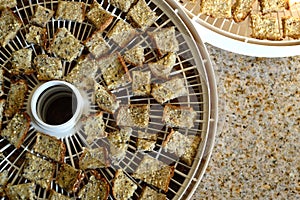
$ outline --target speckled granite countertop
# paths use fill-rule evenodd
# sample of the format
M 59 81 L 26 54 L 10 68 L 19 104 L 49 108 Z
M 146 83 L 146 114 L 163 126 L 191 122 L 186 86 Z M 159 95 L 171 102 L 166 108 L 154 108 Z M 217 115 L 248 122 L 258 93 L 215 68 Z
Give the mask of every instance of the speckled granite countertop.
M 210 54 L 217 79 L 219 100 L 219 115 L 220 121 L 219 129 L 216 135 L 215 144 L 209 165 L 203 178 L 192 199 L 300 199 L 300 56 L 284 58 L 258 58 L 239 55 L 208 46 L 208 50 Z

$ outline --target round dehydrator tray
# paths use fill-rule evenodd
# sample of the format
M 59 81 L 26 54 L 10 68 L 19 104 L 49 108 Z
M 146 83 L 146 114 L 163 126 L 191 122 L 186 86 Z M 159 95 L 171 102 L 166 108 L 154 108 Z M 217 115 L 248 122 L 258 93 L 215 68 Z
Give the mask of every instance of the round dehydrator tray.
M 133 128 L 125 158 L 116 163 L 111 163 L 109 167 L 97 169 L 97 171 L 110 185 L 109 199 L 114 199 L 111 190 L 116 169 L 122 169 L 129 178 L 138 186 L 131 198 L 138 199 L 142 192 L 143 187 L 148 186 L 155 190 L 166 194 L 167 199 L 188 199 L 192 196 L 204 173 L 212 151 L 217 122 L 217 99 L 215 78 L 207 51 L 190 19 L 175 1 L 145 0 L 150 8 L 155 11 L 158 18 L 149 30 L 156 31 L 175 25 L 176 37 L 179 43 L 179 49 L 176 53 L 176 63 L 169 77 L 183 77 L 189 95 L 165 102 L 173 105 L 193 107 L 197 114 L 193 128 L 174 128 L 185 135 L 199 135 L 201 139 L 198 145 L 197 153 L 191 166 L 187 165 L 179 158 L 163 149 L 162 143 L 171 129 L 162 123 L 162 114 L 164 105 L 157 103 L 151 96 L 145 97 L 136 97 L 132 95 L 131 83 L 111 91 L 122 104 L 146 104 L 150 106 L 150 118 L 148 126 L 142 129 Z M 22 21 L 22 27 L 15 38 L 4 47 L 0 49 L 0 61 L 1 67 L 4 71 L 4 94 L 1 98 L 6 99 L 12 80 L 23 79 L 28 85 L 28 90 L 22 110 L 26 112 L 33 118 L 31 111 L 32 97 L 39 87 L 47 82 L 38 80 L 36 74 L 11 76 L 9 72 L 12 52 L 24 48 L 33 49 L 33 57 L 40 54 L 47 53 L 43 48 L 26 42 L 25 36 L 28 31 L 28 25 L 37 4 L 55 10 L 59 1 L 46 1 L 24 0 L 18 2 L 18 6 L 11 9 Z M 0 135 L 0 149 L 4 156 L 0 164 L 0 172 L 6 170 L 10 173 L 8 183 L 15 185 L 30 182 L 22 176 L 24 166 L 25 156 L 28 152 L 42 157 L 33 151 L 37 133 L 41 131 L 33 120 L 26 136 L 19 150 Z M 169 185 L 168 191 L 164 192 L 138 179 L 133 179 L 132 174 L 137 168 L 142 159 L 146 154 L 167 164 L 174 167 L 175 171 Z M 76 168 L 84 147 L 89 148 L 105 147 L 109 150 L 109 145 L 106 138 L 96 139 L 90 145 L 86 140 L 86 136 L 80 122 L 73 129 L 61 134 L 55 130 L 49 135 L 56 135 L 66 145 L 66 151 L 64 162 Z M 108 39 L 106 35 L 119 18 L 126 20 L 126 14 L 111 5 L 107 0 L 99 1 L 105 10 L 109 11 L 114 17 L 113 23 L 103 31 L 103 37 L 111 46 L 110 52 L 118 51 L 121 55 L 133 46 L 140 43 L 145 49 L 145 63 L 159 59 L 157 52 L 147 33 L 141 31 L 126 47 L 121 48 Z M 95 27 L 86 20 L 82 23 L 52 18 L 47 24 L 47 38 L 50 43 L 57 28 L 65 27 L 78 39 L 82 42 L 86 39 L 95 31 Z M 153 151 L 147 152 L 141 152 L 137 150 L 136 138 L 138 130 L 149 133 L 157 134 L 158 138 Z M 90 115 L 100 112 L 100 108 L 93 102 L 93 91 L 80 91 L 88 104 L 85 105 L 85 115 Z M 56 162 L 56 171 L 50 185 L 50 189 L 67 196 L 77 198 L 77 193 L 69 193 L 60 187 L 55 180 L 60 164 Z M 103 117 L 106 127 L 105 131 L 109 133 L 118 129 L 114 115 L 104 112 Z M 50 191 L 36 185 L 36 199 L 47 199 Z M 77 59 L 71 62 L 62 61 L 64 77 L 70 72 L 76 63 Z M 146 65 L 141 68 L 126 65 L 130 73 L 134 70 L 146 71 L 150 69 Z M 104 86 L 106 86 L 100 71 L 96 76 L 95 80 Z M 4 116 L 2 120 L 2 129 L 6 127 L 11 119 Z M 93 0 L 82 1 L 88 9 Z M 88 182 L 88 177 L 84 177 L 81 187 Z M 69 90 L 66 82 L 60 90 Z M 153 75 L 150 82 L 160 82 Z M 86 49 L 79 56 L 87 53 Z M 60 83 L 58 79 L 54 84 Z
M 249 15 L 243 22 L 236 23 L 233 19 L 215 18 L 200 13 L 200 0 L 191 1 L 189 0 L 180 0 L 178 2 L 192 19 L 203 41 L 211 44 L 215 46 L 235 53 L 260 57 L 282 57 L 299 55 L 300 41 L 299 39 L 285 38 L 279 41 L 261 40 L 251 37 L 252 29 L 250 23 L 250 19 Z M 299 2 L 294 4 L 291 4 L 290 9 L 267 14 L 277 18 L 280 22 L 282 17 L 291 16 L 298 18 L 300 17 L 300 6 Z M 253 4 L 252 13 L 260 13 L 260 7 L 258 1 Z M 280 29 L 282 33 L 282 26 L 279 22 Z

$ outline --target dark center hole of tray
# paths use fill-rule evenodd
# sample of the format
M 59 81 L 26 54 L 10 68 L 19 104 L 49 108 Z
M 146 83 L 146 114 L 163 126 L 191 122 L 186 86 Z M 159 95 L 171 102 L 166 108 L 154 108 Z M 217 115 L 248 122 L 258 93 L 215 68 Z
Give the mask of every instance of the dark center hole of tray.
M 52 125 L 60 125 L 65 123 L 69 121 L 73 116 L 76 111 L 77 107 L 77 99 L 74 93 L 67 88 L 66 88 L 59 86 L 58 87 L 54 86 L 46 90 L 41 96 L 38 101 L 38 112 L 41 119 L 41 120 L 47 124 Z
M 45 110 L 45 119 L 42 119 L 46 122 L 45 123 L 52 125 L 59 125 L 64 123 L 71 119 L 73 115 L 74 110 L 76 110 L 76 98 L 72 98 L 72 96 L 65 96 L 67 97 L 62 97 L 54 100 L 54 101 L 50 103 L 47 110 Z M 75 109 L 74 107 L 75 105 Z

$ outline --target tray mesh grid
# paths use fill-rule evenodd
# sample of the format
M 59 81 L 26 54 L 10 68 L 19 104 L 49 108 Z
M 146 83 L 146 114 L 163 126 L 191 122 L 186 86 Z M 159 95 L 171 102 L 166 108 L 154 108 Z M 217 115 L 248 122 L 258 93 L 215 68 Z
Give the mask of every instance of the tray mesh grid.
M 148 104 L 151 106 L 150 121 L 149 125 L 144 131 L 150 133 L 154 133 L 158 134 L 158 138 L 154 151 L 146 154 L 175 167 L 175 174 L 171 181 L 168 192 L 166 194 L 168 199 L 178 199 L 185 195 L 185 190 L 190 191 L 188 188 L 191 182 L 195 181 L 194 175 L 201 161 L 201 157 L 204 150 L 207 135 L 209 119 L 209 97 L 206 80 L 202 73 L 204 70 L 204 63 L 208 58 L 200 54 L 197 50 L 197 46 L 191 36 L 187 28 L 176 13 L 166 4 L 156 0 L 151 1 L 147 0 L 148 5 L 154 10 L 159 17 L 151 28 L 153 32 L 162 28 L 172 26 L 176 26 L 176 37 L 179 42 L 180 49 L 177 53 L 176 65 L 171 74 L 172 77 L 179 76 L 184 79 L 189 92 L 187 96 L 170 101 L 174 105 L 188 106 L 193 107 L 197 114 L 197 119 L 194 127 L 190 129 L 179 129 L 180 132 L 186 135 L 200 135 L 202 139 L 199 145 L 197 154 L 192 166 L 188 166 L 177 157 L 172 154 L 165 152 L 162 148 L 162 141 L 165 139 L 169 129 L 161 123 L 162 119 L 162 111 L 163 107 L 150 97 L 137 98 L 132 96 L 130 85 L 112 91 L 123 104 Z M 10 85 L 10 79 L 8 73 L 12 52 L 25 47 L 33 50 L 34 56 L 45 52 L 41 47 L 28 44 L 25 40 L 25 36 L 28 31 L 27 25 L 30 21 L 31 16 L 33 15 L 35 6 L 39 4 L 51 9 L 55 10 L 58 1 L 28 1 L 18 1 L 18 6 L 12 10 L 22 19 L 23 26 L 15 38 L 4 48 L 0 48 L 0 63 L 2 67 L 6 71 L 5 82 L 5 91 L 8 92 Z M 32 125 L 20 149 L 16 149 L 6 140 L 0 137 L 0 150 L 4 153 L 5 158 L 0 164 L 0 171 L 9 170 L 9 182 L 13 184 L 19 184 L 29 182 L 22 175 L 22 169 L 24 165 L 25 155 L 28 152 L 34 153 L 32 149 L 36 139 L 37 130 Z M 137 130 L 134 129 L 125 158 L 118 163 L 114 164 L 107 168 L 99 169 L 100 174 L 112 185 L 112 180 L 114 176 L 116 169 L 122 168 L 125 172 L 138 186 L 132 199 L 136 199 L 140 196 L 145 183 L 131 177 L 131 173 L 136 169 L 144 154 L 136 150 L 136 140 Z M 115 17 L 114 21 L 103 33 L 104 38 L 108 41 L 111 46 L 111 51 L 119 51 L 121 54 L 128 49 L 137 44 L 141 44 L 146 47 L 145 51 L 146 63 L 157 59 L 157 54 L 147 34 L 142 34 L 138 36 L 126 47 L 121 49 L 106 37 L 107 32 L 111 29 L 118 19 L 125 19 L 125 14 L 112 6 L 106 1 L 99 1 L 104 8 L 112 13 Z M 82 152 L 83 147 L 87 147 L 94 148 L 102 146 L 109 148 L 107 140 L 103 139 L 95 140 L 91 146 L 85 140 L 86 136 L 83 129 L 79 129 L 77 132 L 61 139 L 65 144 L 67 149 L 65 158 L 65 162 L 77 168 L 78 160 Z M 48 40 L 51 41 L 56 30 L 60 27 L 66 27 L 78 40 L 83 41 L 91 35 L 95 29 L 92 25 L 87 22 L 80 23 L 76 22 L 57 20 L 53 19 L 47 24 Z M 27 112 L 30 108 L 30 96 L 38 85 L 42 83 L 34 75 L 24 75 L 17 77 L 27 81 L 29 89 L 23 108 Z M 106 131 L 109 132 L 116 129 L 115 122 L 115 116 L 105 113 L 104 118 L 106 125 Z M 69 194 L 57 185 L 54 179 L 51 183 L 51 189 L 70 197 L 74 197 L 74 194 Z M 39 199 L 47 199 L 50 193 L 37 186 L 36 194 Z M 73 62 L 63 62 L 64 75 L 68 74 L 77 61 Z M 98 112 L 99 108 L 95 105 L 91 103 L 90 108 L 90 113 Z M 99 83 L 105 85 L 100 73 L 96 78 Z M 4 117 L 3 122 L 4 128 L 10 120 Z M 87 8 L 92 2 L 91 0 L 83 1 Z M 88 93 L 91 102 L 92 93 Z M 129 71 L 136 69 L 129 66 Z M 56 167 L 56 172 L 58 171 L 59 163 Z M 159 81 L 154 78 L 152 82 Z M 140 70 L 147 70 L 147 67 Z M 87 182 L 87 178 L 82 182 Z M 112 199 L 112 195 L 108 198 Z

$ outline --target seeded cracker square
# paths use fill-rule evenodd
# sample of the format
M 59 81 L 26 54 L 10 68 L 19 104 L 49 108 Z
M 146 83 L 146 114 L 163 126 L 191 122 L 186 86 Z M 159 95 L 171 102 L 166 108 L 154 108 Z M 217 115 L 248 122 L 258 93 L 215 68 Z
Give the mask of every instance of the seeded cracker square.
M 58 193 L 53 190 L 51 190 L 50 193 L 49 200 L 70 200 L 72 199 L 68 197 L 63 195 L 63 194 Z
M 251 17 L 251 24 L 252 32 L 251 36 L 258 39 L 280 40 L 282 39 L 282 34 L 280 30 L 279 23 L 277 17 L 265 16 L 258 14 L 252 14 Z
M 102 35 L 102 33 L 101 31 L 97 31 L 93 33 L 92 36 L 85 41 L 84 44 L 93 55 L 94 56 L 97 58 L 98 58 L 102 55 L 106 54 L 110 50 L 110 46 L 109 45 L 105 40 Z
M 105 131 L 105 123 L 103 119 L 103 114 L 104 113 L 100 112 L 96 114 L 93 114 L 89 116 L 83 120 L 83 126 L 84 132 L 87 137 L 86 140 L 88 144 L 92 144 L 94 140 L 100 139 L 101 138 L 105 138 L 107 135 Z
M 77 87 L 81 89 L 83 89 L 87 91 L 93 89 L 94 83 L 95 74 L 97 70 L 97 63 L 95 59 L 89 56 L 81 56 L 77 61 L 77 63 L 73 69 L 69 72 L 65 78 L 65 80 L 71 83 Z
M 73 36 L 72 33 L 65 28 L 59 28 L 56 32 L 54 36 L 54 38 L 50 45 L 49 50 L 50 52 L 55 54 L 61 58 L 69 62 L 73 61 L 80 53 L 84 46 L 81 43 L 80 45 L 80 41 Z
M 89 56 L 81 56 L 77 61 L 77 62 L 74 68 L 69 72 L 65 78 L 65 80 L 71 83 L 77 87 L 81 89 L 83 89 L 87 91 L 93 89 L 94 85 L 94 82 L 95 74 L 97 70 L 97 64 L 95 59 Z
M 30 119 L 29 115 L 25 113 L 20 112 L 15 114 L 6 127 L 6 128 L 1 131 L 1 136 L 6 139 L 13 145 L 18 149 L 19 148 L 20 148 L 27 134 L 30 124 Z
M 104 10 L 100 4 L 95 0 L 94 0 L 92 4 L 91 5 L 90 10 L 87 14 L 86 16 L 89 21 L 100 31 L 102 31 L 108 27 L 111 23 L 112 22 L 114 17 L 108 11 Z
M 108 153 L 106 148 L 104 147 L 97 147 L 99 148 L 91 149 L 85 148 L 84 147 L 83 152 L 79 160 L 79 165 L 80 169 L 84 170 L 91 169 L 96 169 L 108 167 L 110 164 L 108 158 Z
M 124 56 L 124 61 L 134 66 L 136 66 L 143 67 L 143 63 L 145 62 L 144 48 L 142 46 L 138 45 L 132 48 L 124 52 L 123 58 Z
M 53 136 L 51 136 L 41 133 L 37 133 L 37 137 L 36 142 L 33 147 L 33 150 L 37 153 L 49 158 L 57 162 L 63 162 L 64 160 L 66 149 L 65 145 L 62 141 L 58 139 Z
M 144 189 L 143 187 L 143 191 L 141 195 L 139 200 L 166 200 L 167 198 L 165 194 L 161 193 L 158 192 L 147 186 Z
M 127 18 L 135 28 L 139 28 L 144 31 L 154 23 L 158 17 L 157 17 L 155 12 L 151 10 L 151 9 L 144 0 L 139 0 L 136 5 L 135 5 L 131 8 L 127 14 Z
M 290 37 L 295 39 L 299 39 L 300 37 L 300 18 L 292 17 L 284 17 L 283 19 L 282 17 L 283 31 L 283 37 Z
M 148 126 L 150 118 L 150 106 L 148 105 L 137 105 L 131 104 L 133 105 L 127 105 L 121 106 L 118 112 L 117 117 L 117 125 L 123 127 L 132 127 L 145 128 Z
M 264 14 L 272 12 L 282 11 L 282 10 L 290 8 L 289 7 L 288 0 L 259 0 L 260 5 L 262 13 Z
M 7 8 L 2 11 L 0 19 L 0 28 L 1 26 L 0 33 L 0 45 L 3 47 L 5 47 L 9 42 L 11 40 L 15 37 L 20 28 L 21 28 L 22 24 L 21 20 L 9 9 Z
M 107 182 L 105 178 L 101 178 L 101 177 L 97 172 L 93 171 L 93 174 L 89 179 L 88 183 L 82 187 L 78 194 L 78 197 L 82 200 L 92 200 L 96 199 L 103 200 L 107 200 L 110 191 L 110 187 L 108 182 Z
M 179 49 L 179 45 L 178 41 L 176 37 L 175 31 L 175 27 L 173 25 L 172 27 L 164 28 L 158 30 L 154 32 L 148 32 L 148 33 L 150 37 L 153 41 L 155 46 L 157 49 L 159 56 L 161 57 L 170 52 L 176 53 Z
M 38 80 L 49 81 L 49 80 L 60 79 L 63 77 L 63 69 L 61 61 L 59 58 L 51 57 L 50 57 L 46 54 L 39 54 L 41 55 L 37 55 L 34 59 L 34 64 L 36 68 L 37 72 L 37 76 Z
M 132 80 L 133 78 L 132 85 L 132 91 L 134 96 L 146 96 L 150 95 L 151 91 L 151 75 L 150 71 L 144 71 L 146 72 L 138 71 L 132 71 Z
M 42 187 L 42 188 L 49 189 L 55 170 L 55 164 L 29 153 L 26 154 L 26 158 L 25 165 L 23 171 L 23 177 L 24 177 L 29 180 L 34 182 Z
M 11 63 L 12 65 L 11 73 L 14 75 L 25 74 L 31 74 L 35 71 L 32 65 L 32 54 L 33 50 L 32 49 L 28 49 L 24 48 L 13 52 L 12 55 Z
M 174 154 L 179 157 L 181 157 L 185 152 L 187 148 L 191 145 L 191 141 L 189 140 L 188 136 L 184 135 L 177 131 L 175 131 L 172 129 L 170 133 L 169 133 L 167 137 L 164 141 L 162 145 L 164 148 L 164 150 Z
M 115 174 L 115 176 L 113 180 L 113 183 L 112 192 L 115 199 L 118 200 L 130 199 L 137 188 L 137 186 L 131 179 L 126 176 L 122 170 L 123 169 L 118 169 Z
M 129 42 L 131 42 L 137 33 L 137 31 L 128 23 L 121 19 L 120 19 L 108 33 L 107 36 L 110 40 L 111 39 L 117 44 L 121 47 L 125 47 Z
M 195 135 L 187 135 L 189 136 L 184 135 L 177 131 L 171 130 L 171 132 L 170 132 L 165 140 L 162 145 L 164 149 L 168 152 L 173 153 L 190 166 L 191 166 L 197 152 L 199 143 L 200 143 L 201 139 L 199 136 Z
M 126 85 L 131 82 L 131 78 L 126 65 L 123 59 L 120 55 L 119 53 L 113 53 L 108 56 L 103 58 L 99 60 L 98 64 L 101 70 L 103 78 L 109 90 L 117 89 L 118 88 Z
M 8 177 L 9 179 L 8 174 L 9 172 L 7 170 L 3 170 L 5 171 L 0 172 L 0 197 L 4 197 L 5 195 L 5 189 L 6 185 L 8 182 Z
M 161 161 L 158 160 L 147 155 L 145 155 L 143 159 L 140 163 L 138 167 L 132 176 L 137 179 L 139 179 L 164 191 L 167 192 L 168 190 L 169 185 L 170 181 L 174 174 L 174 166 L 169 166 Z
M 14 185 L 8 184 L 6 189 L 6 193 L 9 199 L 16 200 L 36 200 L 35 192 L 36 186 L 34 183 L 26 183 L 22 184 Z
M 42 27 L 46 27 L 46 25 L 51 18 L 53 17 L 54 13 L 54 11 L 45 7 L 41 6 L 42 5 L 37 5 L 35 11 L 33 18 L 31 19 L 31 23 L 35 24 Z
M 181 96 L 186 96 L 188 93 L 187 89 L 184 82 L 184 79 L 180 78 L 174 78 L 172 79 L 160 84 L 153 84 L 151 94 L 155 100 L 161 104 L 162 104 L 170 100 L 177 98 Z
M 216 18 L 231 18 L 231 8 L 232 0 L 201 0 L 200 7 L 200 12 L 209 16 Z
M 176 62 L 176 54 L 171 52 L 172 53 L 168 53 L 166 56 L 159 60 L 155 62 L 149 62 L 148 65 L 152 73 L 158 78 L 164 79 L 168 79 L 171 72 Z
M 132 4 L 136 2 L 136 0 L 125 0 L 127 1 L 121 0 L 110 0 L 110 3 L 114 6 L 118 8 L 124 12 L 128 12 L 128 11 L 130 8 Z
M 0 0 L 0 10 L 3 10 L 7 8 L 7 7 L 10 8 L 17 6 L 17 0 Z
M 196 119 L 196 116 L 197 114 L 192 107 L 181 106 L 177 106 L 169 104 L 166 104 L 164 108 L 163 115 L 162 119 L 164 123 L 168 126 L 173 127 L 188 128 L 192 128 Z
M 29 28 L 29 32 L 25 35 L 26 41 L 29 43 L 38 45 L 44 48 L 46 47 L 46 40 L 47 32 L 46 28 L 36 27 L 38 26 L 31 25 Z
M 85 17 L 85 6 L 83 2 L 77 2 L 59 1 L 58 6 L 56 12 L 56 17 L 57 19 L 68 20 L 72 21 L 83 22 Z
M 24 101 L 25 100 L 28 89 L 28 88 L 27 84 L 25 80 L 19 80 L 15 82 L 13 82 L 11 83 L 9 92 L 8 93 L 6 101 L 5 110 L 4 112 L 6 117 L 11 117 L 16 113 L 23 107 Z
M 31 65 L 32 57 L 32 51 L 33 50 L 24 48 L 13 52 L 12 55 L 11 63 L 12 65 L 11 73 L 15 75 L 18 75 L 23 73 L 28 74 L 35 72 Z
M 108 134 L 108 138 L 110 150 L 109 156 L 111 157 L 113 163 L 118 163 L 116 162 L 120 161 L 125 158 L 127 147 L 128 149 L 128 142 L 132 133 L 132 129 L 127 127 L 128 128 L 123 128 L 119 130 L 117 130 Z
M 105 87 L 98 83 L 95 83 L 95 101 L 99 107 L 101 109 L 112 114 L 116 113 L 114 112 L 119 108 L 119 104 L 121 102 L 117 100 L 115 95 L 105 88 Z
M 186 149 L 185 153 L 181 156 L 181 160 L 187 164 L 187 165 L 191 166 L 198 151 L 198 147 L 201 141 L 201 137 L 197 135 L 193 136 L 189 136 L 189 140 L 191 140 L 192 141 L 190 146 Z
M 256 0 L 237 0 L 232 7 L 232 15 L 235 22 L 241 22 L 245 20 L 250 13 L 252 9 L 253 5 L 255 1 Z
M 138 132 L 137 145 L 137 149 L 141 151 L 152 151 L 154 149 L 157 139 L 157 134 L 152 134 L 146 133 L 139 131 Z
M 82 170 L 77 169 L 68 164 L 65 163 L 61 165 L 58 172 L 56 180 L 56 183 L 65 190 L 70 193 L 76 192 L 81 182 L 84 177 Z

